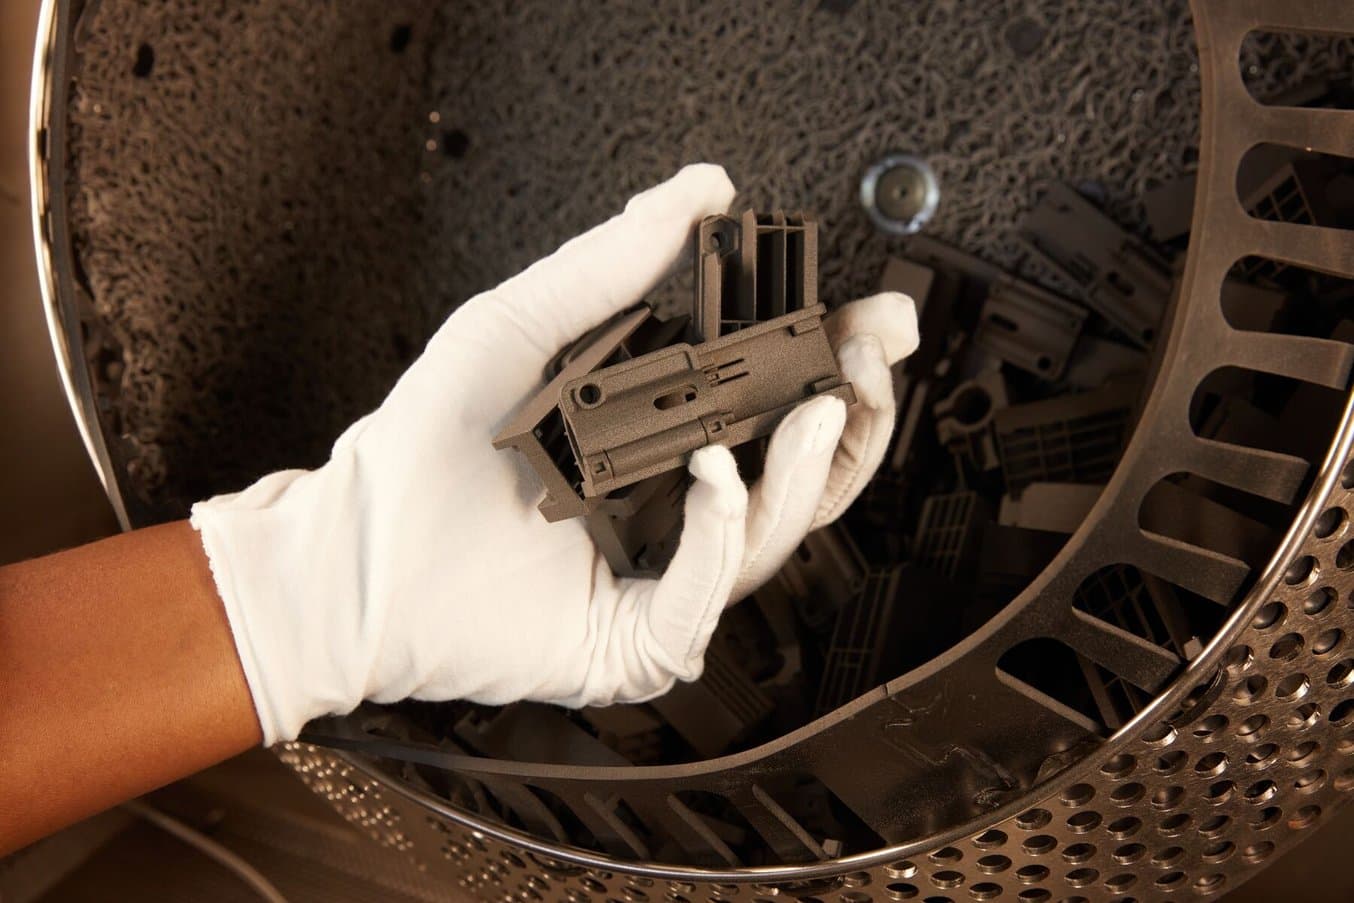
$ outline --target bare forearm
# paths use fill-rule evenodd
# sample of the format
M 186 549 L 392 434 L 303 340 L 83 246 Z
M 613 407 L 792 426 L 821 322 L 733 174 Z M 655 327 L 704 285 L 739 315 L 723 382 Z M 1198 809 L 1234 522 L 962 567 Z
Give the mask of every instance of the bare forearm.
M 261 734 L 224 611 L 196 533 L 185 521 L 132 533 L 27 562 L 0 568 L 0 855 L 81 818 L 203 768 L 259 743 Z

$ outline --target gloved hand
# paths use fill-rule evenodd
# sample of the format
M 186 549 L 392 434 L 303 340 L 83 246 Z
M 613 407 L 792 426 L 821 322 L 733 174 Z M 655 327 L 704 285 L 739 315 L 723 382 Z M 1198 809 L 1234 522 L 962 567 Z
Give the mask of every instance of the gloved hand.
M 787 415 L 773 435 L 762 479 L 748 491 L 727 448 L 705 447 L 693 455 L 682 538 L 669 569 L 660 580 L 616 578 L 578 520 L 548 524 L 536 509 L 542 489 L 518 454 L 494 450 L 490 440 L 515 409 L 541 387 L 546 361 L 582 333 L 644 297 L 680 259 L 700 218 L 727 210 L 735 191 L 721 167 L 698 164 L 631 200 L 622 214 L 570 242 L 519 275 L 466 303 L 447 320 L 379 408 L 349 427 L 319 470 L 274 472 L 243 491 L 196 504 L 191 521 L 201 533 L 267 743 L 293 738 L 311 717 L 349 711 L 362 701 L 460 698 L 494 705 L 525 699 L 574 706 L 649 699 L 700 675 L 706 646 L 723 606 L 772 576 L 808 531 L 837 517 L 857 495 L 881 460 L 895 418 L 889 365 L 917 347 L 914 305 L 901 294 L 880 295 L 843 308 L 828 325 L 845 375 L 859 398 L 849 410 L 837 398 L 816 398 Z

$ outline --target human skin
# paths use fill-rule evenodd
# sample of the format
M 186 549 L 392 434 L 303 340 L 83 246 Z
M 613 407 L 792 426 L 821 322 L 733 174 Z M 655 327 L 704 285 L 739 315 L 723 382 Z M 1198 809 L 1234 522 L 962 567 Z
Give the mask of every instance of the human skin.
M 198 535 L 185 520 L 140 530 L 0 569 L 0 857 L 80 819 L 205 768 L 261 743 L 261 731 L 225 613 Z

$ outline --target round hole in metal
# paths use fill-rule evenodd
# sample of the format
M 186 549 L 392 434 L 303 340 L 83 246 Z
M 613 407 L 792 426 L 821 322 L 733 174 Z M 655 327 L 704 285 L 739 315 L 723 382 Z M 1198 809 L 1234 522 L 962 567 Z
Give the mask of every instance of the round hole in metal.
M 1117 839 L 1124 839 L 1134 835 L 1142 828 L 1142 820 L 1134 816 L 1125 816 L 1110 823 L 1106 830 Z

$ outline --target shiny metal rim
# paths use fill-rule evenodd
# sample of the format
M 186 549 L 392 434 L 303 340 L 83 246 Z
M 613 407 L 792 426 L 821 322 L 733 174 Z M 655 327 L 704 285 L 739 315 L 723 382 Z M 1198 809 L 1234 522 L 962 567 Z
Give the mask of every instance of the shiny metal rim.
M 36 34 L 29 109 L 29 169 L 33 232 L 44 311 L 61 381 L 82 441 L 122 529 L 132 528 L 110 451 L 99 424 L 94 391 L 80 342 L 81 324 L 66 214 L 64 160 L 65 139 L 64 92 L 72 16 L 71 4 L 58 0 L 42 0 Z
M 867 214 L 876 227 L 887 233 L 897 235 L 911 235 L 921 230 L 934 216 L 940 200 L 940 187 L 938 178 L 930 165 L 923 159 L 907 154 L 890 154 L 870 166 L 862 177 L 860 187 L 860 200 Z M 878 193 L 880 183 L 885 174 L 897 168 L 905 168 L 915 172 L 924 188 L 923 198 L 914 215 L 905 220 L 890 216 L 880 207 Z
M 340 791 L 335 800 L 341 811 L 362 811 L 391 792 L 415 805 L 387 810 L 409 814 L 368 826 L 388 842 L 435 850 L 460 866 L 462 885 L 487 897 L 535 894 L 544 880 L 555 898 L 576 899 L 590 891 L 634 899 L 654 882 L 667 881 L 667 900 L 709 891 L 711 900 L 781 894 L 820 899 L 833 892 L 845 903 L 964 893 L 978 899 L 1043 900 L 1066 894 L 1103 898 L 1190 890 L 1203 897 L 1235 886 L 1343 804 L 1354 783 L 1354 768 L 1335 769 L 1354 749 L 1354 737 L 1341 736 L 1354 701 L 1344 698 L 1344 664 L 1335 663 L 1319 687 L 1309 673 L 1290 670 L 1282 656 L 1257 654 L 1286 622 L 1261 613 L 1277 605 L 1289 610 L 1301 644 L 1315 655 L 1340 658 L 1345 627 L 1354 630 L 1354 616 L 1340 603 L 1324 624 L 1302 621 L 1303 596 L 1320 589 L 1344 601 L 1352 588 L 1333 538 L 1312 533 L 1317 517 L 1338 510 L 1346 522 L 1352 501 L 1346 471 L 1354 412 L 1347 406 L 1316 478 L 1268 566 L 1223 628 L 1177 680 L 1098 752 L 1000 810 L 939 834 L 837 861 L 774 869 L 691 869 L 625 861 L 561 847 L 453 810 L 431 796 L 386 778 L 359 759 L 296 745 L 281 752 L 319 790 L 334 797 L 333 776 L 350 775 L 357 799 Z M 1217 297 L 1223 275 L 1242 252 L 1265 253 L 1332 272 L 1354 273 L 1354 251 L 1348 237 L 1240 222 L 1241 235 L 1221 229 L 1244 215 L 1229 194 L 1239 156 L 1260 140 L 1301 140 L 1304 147 L 1353 148 L 1354 120 L 1350 113 L 1318 114 L 1330 132 L 1317 137 L 1302 111 L 1260 111 L 1225 65 L 1251 27 L 1354 32 L 1350 11 L 1325 2 L 1278 9 L 1254 2 L 1230 5 L 1196 3 L 1196 21 L 1211 64 L 1205 80 L 1205 136 L 1195 234 L 1185 282 L 1189 294 Z M 1288 787 L 1262 776 L 1273 758 L 1304 768 Z M 419 817 L 426 818 L 439 847 L 430 848 L 409 839 Z M 1307 555 L 1314 565 L 1295 586 L 1280 578 Z M 1220 137 L 1216 123 L 1246 116 L 1251 127 Z M 1237 700 L 1266 684 L 1273 692 L 1249 711 Z M 512 863 L 516 850 L 551 858 L 517 869 Z M 585 871 L 569 875 L 563 863 Z
M 1299 627 L 1303 663 L 1340 624 L 1354 632 L 1354 618 L 1342 604 L 1351 589 L 1332 539 L 1311 533 L 1317 517 L 1331 510 L 1354 511 L 1349 494 L 1337 488 L 1350 446 L 1350 409 L 1346 409 L 1327 456 L 1277 551 L 1226 625 L 1176 682 L 1095 754 L 991 813 L 945 832 L 845 859 L 767 869 L 695 869 L 624 860 L 549 843 L 456 810 L 364 761 L 293 743 L 280 751 L 310 784 L 387 843 L 424 854 L 424 867 L 442 866 L 468 890 L 522 900 L 547 895 L 582 902 L 590 894 L 612 893 L 638 903 L 657 880 L 667 880 L 666 899 L 679 903 L 699 887 L 715 898 L 839 893 L 843 903 L 963 893 L 979 899 L 1048 899 L 1077 888 L 1077 895 L 1114 896 L 1190 889 L 1204 896 L 1233 885 L 1338 807 L 1354 784 L 1354 769 L 1335 770 L 1354 749 L 1354 738 L 1343 736 L 1350 707 L 1341 660 L 1326 675 L 1294 671 L 1285 657 L 1276 664 L 1254 653 L 1278 625 Z M 1253 144 L 1266 139 L 1345 154 L 1354 144 L 1350 113 L 1262 109 L 1239 93 L 1227 54 L 1254 27 L 1354 34 L 1354 19 L 1343 3 L 1315 0 L 1286 4 L 1197 0 L 1196 19 L 1205 66 L 1204 140 L 1195 233 L 1222 246 L 1191 252 L 1184 285 L 1191 300 L 1215 289 L 1239 248 L 1334 272 L 1354 275 L 1354 253 L 1346 236 L 1243 222 L 1228 193 L 1236 159 Z M 52 238 L 65 235 L 59 178 L 50 178 L 48 160 L 63 160 L 59 94 L 51 86 L 65 84 L 60 48 L 69 25 L 69 7 L 46 0 L 35 63 L 33 177 L 35 224 L 49 323 L 72 406 L 119 515 L 127 523 L 112 465 L 97 428 L 88 376 L 67 337 L 79 333 L 67 247 Z M 1348 349 L 1287 346 L 1268 337 L 1238 341 L 1233 357 L 1274 358 L 1311 351 L 1297 366 L 1316 381 L 1347 386 Z M 1227 756 L 1270 746 L 1267 736 L 1292 742 L 1288 764 L 1305 769 L 1289 788 L 1267 779 L 1242 784 L 1224 775 L 1265 773 L 1275 762 L 1229 763 Z M 1301 593 L 1330 589 L 1341 602 L 1325 622 L 1301 620 Z M 1239 728 L 1263 715 L 1276 731 L 1255 730 L 1224 741 L 1214 719 L 1254 712 Z M 1238 693 L 1271 673 L 1275 692 L 1252 710 L 1232 706 Z M 1290 564 L 1308 555 L 1315 564 L 1299 586 L 1280 581 Z M 1182 753 L 1180 770 L 1148 765 L 1151 755 Z M 1256 615 L 1272 605 L 1286 606 L 1284 616 L 1257 627 Z M 1239 829 L 1242 815 L 1266 814 L 1278 809 L 1276 818 Z M 1342 638 L 1319 655 L 1345 655 Z M 1158 392 L 1144 420 L 1161 411 Z M 1288 720 L 1281 730 L 1274 720 L 1283 709 Z M 1107 495 L 1126 484 L 1121 472 Z M 1218 121 L 1237 130 L 1219 136 Z M 1219 223 L 1237 227 L 1224 239 Z M 1250 456 L 1248 467 L 1268 463 Z

